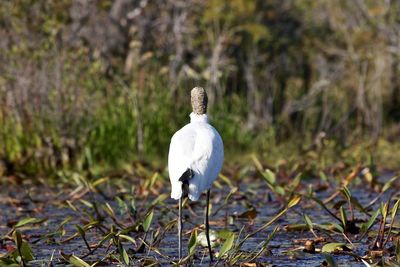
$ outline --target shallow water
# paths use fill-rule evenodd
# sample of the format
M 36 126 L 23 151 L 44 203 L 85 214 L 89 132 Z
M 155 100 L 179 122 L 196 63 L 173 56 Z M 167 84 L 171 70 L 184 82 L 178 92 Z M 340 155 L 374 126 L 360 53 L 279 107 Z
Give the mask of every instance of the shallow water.
M 30 264 L 39 266 L 52 260 L 53 264 L 66 265 L 60 256 L 60 252 L 81 256 L 89 252 L 83 240 L 80 236 L 63 243 L 60 242 L 77 232 L 75 226 L 77 224 L 82 226 L 88 222 L 89 214 L 93 214 L 93 210 L 86 207 L 78 201 L 73 202 L 80 211 L 75 213 L 65 202 L 73 188 L 46 188 L 28 185 L 30 186 L 9 186 L 7 190 L 0 191 L 0 237 L 6 235 L 11 229 L 11 223 L 27 217 L 48 218 L 48 220 L 40 225 L 21 228 L 21 232 L 31 245 L 36 259 Z M 320 266 L 325 259 L 324 253 L 307 253 L 299 248 L 304 244 L 295 240 L 305 240 L 314 238 L 310 231 L 303 231 L 287 232 L 283 230 L 285 225 L 304 223 L 303 215 L 307 214 L 314 223 L 333 222 L 332 217 L 325 211 L 314 203 L 303 198 L 301 204 L 292 209 L 271 226 L 246 241 L 242 247 L 242 251 L 255 251 L 268 236 L 276 225 L 281 225 L 280 230 L 269 244 L 269 253 L 263 253 L 253 262 L 281 266 Z M 234 194 L 226 206 L 219 210 L 217 214 L 213 214 L 224 202 L 224 198 L 228 193 L 230 189 L 226 187 L 212 191 L 212 210 L 210 220 L 212 230 L 228 229 L 238 234 L 243 227 L 242 236 L 258 228 L 277 214 L 283 208 L 283 203 L 274 197 L 261 180 L 258 184 L 251 184 L 251 188 L 241 186 L 238 192 Z M 171 259 L 177 259 L 177 236 L 175 226 L 165 236 L 157 247 L 166 258 L 152 251 L 145 250 L 142 254 L 135 252 L 132 245 L 124 245 L 132 259 L 131 264 L 138 265 L 143 258 L 156 258 L 161 265 L 169 265 Z M 191 229 L 195 226 L 200 226 L 203 222 L 205 195 L 199 202 L 188 202 L 192 211 L 184 208 L 184 254 L 187 254 L 187 245 Z M 157 204 L 151 229 L 155 230 L 159 225 L 175 219 L 177 214 L 176 201 L 167 198 L 162 206 Z M 378 194 L 359 185 L 351 187 L 352 194 L 363 205 L 367 204 Z M 209 266 L 208 249 L 197 246 L 194 266 L 204 265 Z M 340 266 L 364 266 L 364 264 L 347 255 L 332 255 Z M 85 194 L 82 199 L 91 200 L 95 199 L 99 203 L 108 202 L 114 210 L 118 209 L 116 200 L 105 200 L 104 196 Z M 94 229 L 87 231 L 86 237 L 89 244 L 96 244 L 104 235 L 97 230 Z M 107 247 L 103 246 L 84 259 L 89 262 L 100 260 L 107 252 Z M 360 243 L 354 243 L 354 252 L 362 256 L 368 251 L 368 243 L 366 238 Z M 64 235 L 57 234 L 50 238 L 42 238 L 47 234 L 54 232 L 67 217 L 71 217 L 71 221 L 64 226 Z M 257 215 L 254 220 L 237 217 L 251 207 L 255 208 Z M 144 207 L 153 200 L 154 195 L 147 198 L 136 198 L 136 205 Z M 329 189 L 316 194 L 319 199 L 323 199 L 331 195 L 334 190 Z M 301 192 L 305 192 L 309 183 L 316 185 L 318 181 L 310 180 L 302 184 Z M 355 218 L 367 220 L 367 216 L 355 210 Z M 335 242 L 348 242 L 339 235 L 334 235 Z M 3 247 L 0 246 L 0 253 L 5 253 L 4 244 L 13 244 L 3 239 Z M 118 217 L 124 222 L 129 223 L 127 217 L 122 214 Z M 390 191 L 381 198 L 388 199 Z M 162 191 L 168 193 L 169 188 L 165 187 Z M 27 196 L 28 187 L 32 200 Z M 316 248 L 321 248 L 323 244 L 316 244 Z M 114 223 L 107 218 L 109 226 Z M 106 265 L 114 265 L 109 261 Z M 215 247 L 214 252 L 219 250 Z

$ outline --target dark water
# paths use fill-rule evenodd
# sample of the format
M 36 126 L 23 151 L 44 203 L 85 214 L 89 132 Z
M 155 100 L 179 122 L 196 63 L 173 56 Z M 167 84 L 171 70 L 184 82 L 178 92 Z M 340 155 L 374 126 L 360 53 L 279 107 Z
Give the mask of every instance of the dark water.
M 73 203 L 80 209 L 79 213 L 74 211 L 65 203 L 69 193 L 74 189 L 56 188 L 47 188 L 35 186 L 10 186 L 5 190 L 0 191 L 0 237 L 8 233 L 12 223 L 26 217 L 49 218 L 46 222 L 36 226 L 20 229 L 31 245 L 36 259 L 30 263 L 34 266 L 45 265 L 52 260 L 53 264 L 65 265 L 60 256 L 60 251 L 78 256 L 85 255 L 88 251 L 81 237 L 77 237 L 63 243 L 59 242 L 76 233 L 75 225 L 85 225 L 88 221 L 88 216 L 83 210 L 87 210 L 88 214 L 93 214 L 93 211 L 77 201 Z M 324 254 L 320 253 L 311 254 L 299 249 L 303 244 L 303 240 L 314 238 L 310 231 L 302 231 L 288 232 L 283 230 L 285 225 L 304 223 L 303 215 L 307 214 L 315 223 L 331 222 L 335 220 L 325 211 L 313 202 L 303 199 L 299 205 L 292 209 L 271 226 L 246 241 L 242 247 L 242 251 L 255 251 L 267 238 L 276 225 L 281 225 L 280 230 L 269 244 L 268 253 L 262 253 L 254 262 L 279 266 L 320 266 L 325 259 Z M 216 230 L 228 229 L 238 234 L 243 227 L 242 237 L 247 233 L 257 229 L 276 215 L 283 208 L 283 203 L 274 197 L 263 182 L 249 186 L 241 186 L 238 192 L 234 194 L 227 205 L 211 216 L 211 229 Z M 158 260 L 161 265 L 169 265 L 169 259 L 177 258 L 177 236 L 175 226 L 165 236 L 157 247 L 162 254 L 170 258 L 165 258 L 152 251 L 146 251 L 140 254 L 129 249 L 129 254 L 132 258 L 131 265 L 140 265 L 142 258 L 153 258 Z M 205 199 L 205 195 L 199 202 L 189 202 L 192 211 L 184 209 L 184 254 L 187 254 L 187 244 L 191 229 L 202 224 Z M 155 214 L 151 229 L 155 229 L 163 223 L 168 222 L 176 218 L 176 201 L 168 198 L 162 204 L 155 207 Z M 367 205 L 378 194 L 359 185 L 351 188 L 352 195 L 363 205 Z M 212 213 L 224 203 L 224 198 L 229 191 L 228 187 L 212 191 Z M 208 249 L 197 246 L 194 266 L 209 265 Z M 364 266 L 364 264 L 347 255 L 332 255 L 340 266 Z M 361 256 L 367 252 L 369 243 L 365 237 L 361 243 L 354 243 L 354 252 Z M 84 260 L 89 262 L 100 260 L 106 253 L 107 249 L 104 245 Z M 96 244 L 104 235 L 93 229 L 87 232 L 86 238 L 90 244 Z M 52 238 L 42 238 L 48 234 L 54 232 L 67 217 L 71 217 L 71 221 L 64 226 L 65 233 L 62 237 L 58 233 Z M 237 217 L 251 207 L 255 208 L 257 215 L 254 220 Z M 334 190 L 329 188 L 315 195 L 320 199 L 330 196 Z M 334 240 L 328 240 L 325 242 L 341 242 L 348 243 L 343 237 L 337 234 Z M 368 220 L 367 216 L 355 210 L 356 219 Z M 152 200 L 155 196 L 145 199 L 137 198 L 137 205 Z M 106 200 L 101 195 L 93 195 L 97 202 L 102 203 Z M 117 211 L 117 203 L 113 200 L 106 201 Z M 305 192 L 308 186 L 305 182 L 300 191 Z M 388 199 L 389 193 L 382 196 L 383 200 Z M 87 200 L 93 199 L 86 194 L 83 198 Z M 321 248 L 324 243 L 316 244 L 316 248 Z M 12 244 L 12 241 L 3 241 L 3 244 Z M 26 195 L 29 187 L 31 199 Z M 5 249 L 0 247 L 0 253 L 5 253 Z M 349 235 L 351 240 L 357 240 L 353 236 Z M 126 218 L 121 214 L 122 221 Z M 112 221 L 107 219 L 110 226 Z M 168 193 L 168 186 L 164 191 Z M 130 245 L 124 246 L 127 250 Z M 108 261 L 108 265 L 113 265 Z M 217 247 L 214 252 L 218 251 Z

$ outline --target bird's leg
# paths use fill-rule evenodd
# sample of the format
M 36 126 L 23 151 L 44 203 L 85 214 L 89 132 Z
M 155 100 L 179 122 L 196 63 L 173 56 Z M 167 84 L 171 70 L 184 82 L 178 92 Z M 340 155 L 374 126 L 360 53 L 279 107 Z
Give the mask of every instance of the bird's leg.
M 189 184 L 189 181 L 193 176 L 192 170 L 188 168 L 182 175 L 179 180 L 180 181 L 182 182 L 182 194 L 180 198 L 179 199 L 179 209 L 178 228 L 178 236 L 179 240 L 178 245 L 179 253 L 178 251 L 179 257 L 179 261 L 182 257 L 182 234 L 183 224 L 182 219 L 183 221 L 182 211 L 182 207 L 183 197 L 187 197 Z
M 189 167 L 182 175 L 179 179 L 180 182 L 182 182 L 182 194 L 180 198 L 179 199 L 179 209 L 178 228 L 178 235 L 179 241 L 178 245 L 179 251 L 179 261 L 182 257 L 182 234 L 183 224 L 182 219 L 183 221 L 182 212 L 182 207 L 183 197 L 187 197 L 189 184 L 189 181 L 193 176 L 192 170 Z
M 179 251 L 178 249 L 179 260 L 181 259 L 182 255 L 182 221 L 182 202 L 183 194 L 180 199 L 179 197 L 179 207 L 178 230 L 178 239 L 179 237 L 178 245 Z
M 209 233 L 209 207 L 210 193 L 210 189 L 208 189 L 207 192 L 206 210 L 205 215 L 205 224 L 206 236 L 209 253 L 211 262 L 213 261 L 213 256 L 211 248 L 210 238 Z

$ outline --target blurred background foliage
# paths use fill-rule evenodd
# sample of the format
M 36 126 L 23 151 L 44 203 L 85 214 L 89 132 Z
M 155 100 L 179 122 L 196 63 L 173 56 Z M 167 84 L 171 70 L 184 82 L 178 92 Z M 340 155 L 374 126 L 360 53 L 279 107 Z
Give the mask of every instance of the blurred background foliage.
M 244 153 L 256 153 L 271 164 L 279 164 L 279 160 L 327 164 L 339 157 L 347 158 L 351 163 L 375 160 L 386 167 L 395 168 L 400 159 L 400 1 L 357 0 L 353 1 L 307 0 L 230 0 L 162 0 L 158 1 L 134 0 L 51 0 L 47 1 L 14 0 L 0 2 L 0 163 L 3 172 L 15 172 L 38 175 L 61 169 L 115 168 L 122 164 L 142 160 L 165 166 L 170 138 L 174 132 L 189 121 L 190 106 L 189 93 L 192 87 L 199 85 L 208 89 L 210 104 L 209 111 L 212 121 L 224 139 L 228 159 L 242 160 Z

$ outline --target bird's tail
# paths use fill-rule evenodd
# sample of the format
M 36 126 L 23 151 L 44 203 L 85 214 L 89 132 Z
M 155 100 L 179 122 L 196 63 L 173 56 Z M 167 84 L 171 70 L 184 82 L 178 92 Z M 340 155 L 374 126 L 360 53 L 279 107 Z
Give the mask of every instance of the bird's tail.
M 172 186 L 171 198 L 176 199 L 176 200 L 182 198 L 180 197 L 186 196 L 188 195 L 189 187 L 189 181 L 193 178 L 194 174 L 193 172 L 189 167 L 181 176 L 178 180 L 178 183 Z

